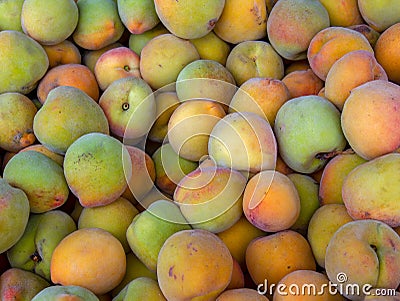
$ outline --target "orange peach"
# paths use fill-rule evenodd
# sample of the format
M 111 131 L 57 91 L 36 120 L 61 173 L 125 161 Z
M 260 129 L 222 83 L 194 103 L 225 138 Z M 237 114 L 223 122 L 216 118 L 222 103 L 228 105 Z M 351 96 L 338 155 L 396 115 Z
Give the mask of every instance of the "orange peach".
M 320 182 L 319 191 L 319 197 L 321 205 L 330 204 L 334 203 L 337 204 L 343 204 L 342 191 L 343 182 L 348 173 L 356 167 L 367 161 L 354 153 L 344 153 L 336 156 L 329 161 L 323 170 Z
M 285 84 L 289 91 L 290 97 L 291 98 L 308 95 L 317 95 L 322 88 L 324 84 L 322 80 L 316 76 L 314 72 L 310 69 L 305 70 L 300 70 L 289 73 L 281 80 Z
M 286 86 L 281 80 L 265 77 L 255 77 L 244 82 L 236 92 L 230 102 L 229 112 L 252 112 L 257 114 L 268 121 L 273 126 L 276 115 L 277 112 L 283 103 L 287 101 L 290 97 L 289 91 Z
M 363 23 L 364 21 L 359 10 L 357 0 L 348 0 L 338 1 L 324 0 L 320 0 L 323 6 L 327 9 L 329 16 L 331 26 L 339 26 L 346 27 Z
M 277 157 L 275 170 L 283 174 L 287 175 L 294 172 L 283 160 L 279 154 Z
M 389 80 L 395 83 L 400 84 L 400 55 L 398 52 L 400 45 L 400 22 L 393 25 L 381 33 L 377 41 L 374 49 L 376 58 L 378 62 L 385 70 L 388 76 Z
M 108 232 L 102 229 L 96 228 L 86 228 L 74 231 L 63 239 L 54 250 L 51 260 L 51 281 L 56 284 L 67 285 L 76 285 L 81 286 L 90 290 L 96 294 L 104 294 L 115 288 L 123 279 L 126 269 L 126 258 L 124 250 L 118 239 Z
M 361 85 L 352 90 L 343 107 L 341 118 L 341 123 L 344 135 L 352 148 L 359 156 L 367 160 L 398 150 L 400 145 L 400 86 L 388 81 L 380 80 L 374 80 Z
M 65 40 L 55 45 L 44 45 L 43 47 L 47 54 L 49 61 L 49 67 L 52 68 L 59 65 L 66 64 L 81 64 L 81 56 L 80 52 L 78 48 L 75 44 L 68 40 Z
M 249 180 L 246 186 L 243 197 L 243 210 L 246 217 L 253 225 L 266 232 L 274 232 L 290 228 L 296 221 L 300 212 L 300 202 L 299 195 L 295 186 L 291 180 L 285 175 L 273 170 L 266 170 L 258 173 Z
M 325 28 L 329 27 L 330 23 L 328 12 L 320 1 L 312 0 L 279 0 L 273 7 L 269 15 L 267 22 L 267 30 L 269 41 L 275 49 L 283 58 L 291 60 L 300 60 L 307 58 L 307 50 L 311 40 L 317 33 Z
M 310 66 L 307 59 L 302 59 L 304 60 L 292 61 L 287 66 L 286 65 L 284 74 L 286 75 L 294 71 L 305 71 L 311 68 L 310 67 Z
M 245 263 L 245 257 L 246 249 L 249 243 L 254 239 L 258 237 L 264 236 L 267 234 L 253 225 L 243 216 L 236 222 L 236 223 L 229 228 L 217 234 L 222 241 L 226 244 L 231 253 L 233 257 L 240 265 L 244 269 L 246 268 Z
M 387 74 L 381 65 L 376 60 L 373 53 L 363 50 L 355 50 L 357 51 L 352 51 L 346 54 L 334 63 L 328 73 L 325 82 L 325 89 L 324 96 L 334 104 L 341 110 L 345 101 L 348 97 L 352 89 L 366 82 L 374 80 L 388 80 Z M 353 71 L 357 69 L 357 73 Z
M 37 96 L 42 105 L 46 100 L 48 93 L 53 89 L 59 86 L 71 86 L 80 89 L 93 99 L 93 100 L 98 101 L 99 97 L 99 88 L 95 77 L 88 67 L 80 64 L 63 64 L 55 67 L 49 70 L 39 83 L 37 90 Z
M 239 289 L 229 289 L 225 291 L 220 295 L 218 297 L 215 301 L 268 301 L 268 298 L 262 295 L 255 290 L 254 289 L 246 288 L 243 288 Z
M 316 270 L 316 265 L 310 245 L 302 235 L 292 230 L 282 231 L 266 236 L 255 239 L 248 245 L 246 252 L 246 264 L 249 272 L 253 280 L 256 284 L 264 284 L 266 280 L 269 285 L 276 284 L 286 275 L 296 270 L 308 269 L 309 270 Z
M 361 24 L 350 26 L 348 28 L 356 31 L 364 35 L 367 39 L 373 48 L 375 46 L 376 42 L 380 35 L 380 33 L 375 30 L 371 27 L 366 24 L 363 23 Z
M 231 280 L 229 284 L 226 289 L 228 290 L 231 289 L 236 289 L 243 288 L 245 285 L 245 281 L 243 272 L 238 262 L 233 258 L 233 268 L 232 273 Z
M 373 53 L 373 49 L 369 42 L 365 37 L 365 36 L 358 32 L 344 27 L 330 27 L 320 31 L 312 38 L 307 51 L 307 55 L 311 68 L 320 79 L 325 80 L 330 69 L 335 62 L 348 52 L 356 50 L 365 50 Z

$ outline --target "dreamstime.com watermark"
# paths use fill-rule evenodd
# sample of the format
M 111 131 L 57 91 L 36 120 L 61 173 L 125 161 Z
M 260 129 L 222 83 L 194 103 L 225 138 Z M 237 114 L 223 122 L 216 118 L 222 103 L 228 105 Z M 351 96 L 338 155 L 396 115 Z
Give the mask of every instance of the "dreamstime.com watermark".
M 346 296 L 396 296 L 396 290 L 388 288 L 375 288 L 369 284 L 365 284 L 361 285 L 357 284 L 347 283 L 348 279 L 346 273 L 338 273 L 336 279 L 338 283 L 334 283 L 330 281 L 321 285 L 311 284 L 313 283 L 297 284 L 291 284 L 289 285 L 284 283 L 272 284 L 268 284 L 267 280 L 257 286 L 258 293 L 263 295 L 267 294 L 272 295 L 275 293 L 284 296 L 292 295 L 293 296 L 316 296 L 323 295 L 327 293 L 333 295 L 339 294 Z

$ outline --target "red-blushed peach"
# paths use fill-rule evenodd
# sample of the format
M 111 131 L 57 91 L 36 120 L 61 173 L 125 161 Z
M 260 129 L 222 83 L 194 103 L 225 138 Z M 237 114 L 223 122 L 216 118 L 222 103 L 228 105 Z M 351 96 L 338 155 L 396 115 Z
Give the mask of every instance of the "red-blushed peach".
M 124 26 L 128 29 L 130 33 L 135 34 L 141 34 L 145 32 L 154 28 L 160 21 L 155 10 L 154 1 L 148 0 L 137 1 L 125 0 L 117 0 L 118 11 L 119 15 Z
M 360 13 L 358 6 L 358 1 L 356 0 L 333 1 L 327 0 L 320 0 L 323 6 L 327 9 L 329 16 L 331 26 L 339 26 L 346 27 L 354 25 L 362 24 L 364 21 Z
M 74 42 L 83 49 L 92 50 L 97 50 L 116 42 L 120 39 L 124 31 L 124 26 L 119 16 L 116 1 L 108 0 L 82 0 L 77 2 L 77 4 L 79 11 L 79 17 L 77 26 L 72 36 Z
M 249 0 L 226 0 L 220 17 L 215 26 L 214 31 L 220 38 L 229 43 L 234 44 L 249 40 L 258 40 L 264 38 L 266 34 L 267 10 L 265 1 L 257 0 L 253 1 Z
M 382 32 L 394 24 L 400 22 L 400 7 L 397 2 L 392 0 L 386 1 L 358 0 L 358 4 L 360 12 L 362 16 L 366 23 L 379 32 Z
M 265 170 L 254 175 L 248 182 L 245 189 L 243 197 L 243 210 L 246 217 L 253 225 L 262 230 L 268 232 L 276 232 L 290 228 L 296 221 L 300 212 L 300 199 L 296 188 L 292 181 L 285 175 L 273 170 Z
M 248 80 L 241 85 L 232 98 L 229 104 L 229 112 L 252 112 L 257 114 L 268 121 L 273 126 L 277 112 L 283 103 L 287 101 L 290 97 L 289 91 L 286 86 L 281 80 L 264 77 L 256 77 Z
M 214 233 L 221 232 L 229 228 L 239 220 L 242 214 L 242 197 L 246 182 L 246 178 L 238 171 L 224 167 L 216 166 L 209 166 L 203 167 L 201 165 L 196 169 L 182 178 L 182 179 L 177 185 L 173 197 L 174 200 L 180 208 L 184 216 L 193 228 L 205 229 Z
M 381 34 L 376 42 L 374 49 L 376 59 L 381 66 L 383 67 L 387 74 L 389 79 L 390 80 L 395 83 L 400 84 L 400 56 L 397 51 L 399 47 L 400 43 L 399 32 L 400 34 L 400 20 L 399 23 L 394 24 L 383 32 Z
M 179 156 L 190 161 L 198 161 L 204 156 L 208 155 L 208 145 L 210 134 L 215 125 L 226 115 L 224 109 L 219 103 L 206 98 L 197 98 L 195 99 L 187 100 L 182 103 L 175 109 L 170 118 L 168 124 L 168 131 L 167 135 L 170 145 Z
M 315 74 L 310 68 L 306 70 L 300 70 L 291 72 L 286 75 L 282 78 L 282 81 L 286 86 L 289 92 L 290 98 L 293 98 L 308 95 L 317 95 L 320 90 L 324 86 L 324 82 L 319 78 Z
M 264 236 L 267 234 L 253 225 L 247 220 L 245 216 L 242 216 L 236 223 L 229 228 L 221 232 L 217 233 L 217 235 L 227 246 L 231 253 L 233 258 L 239 263 L 243 270 L 246 270 L 245 259 L 246 248 L 250 242 L 254 239 L 258 237 Z
M 180 231 L 170 236 L 165 242 L 160 251 L 157 266 L 157 276 L 160 288 L 166 299 L 179 301 L 190 300 L 215 300 L 218 295 L 228 286 L 231 279 L 233 267 L 233 260 L 228 248 L 216 235 L 208 231 L 199 229 L 187 230 Z
M 154 89 L 158 89 L 175 82 L 179 73 L 187 64 L 200 58 L 199 54 L 193 44 L 189 40 L 185 40 L 175 36 L 172 34 L 169 33 L 156 36 L 146 43 L 141 52 L 140 59 L 140 72 L 144 80 Z
M 253 280 L 258 285 L 266 282 L 270 285 L 276 285 L 284 276 L 293 271 L 305 269 L 312 270 L 316 270 L 316 265 L 310 245 L 302 235 L 292 230 L 285 230 L 266 236 L 254 239 L 248 246 L 246 252 L 246 266 Z
M 104 53 L 100 56 L 96 62 L 94 69 L 94 74 L 101 90 L 105 91 L 107 87 L 114 81 L 121 78 L 133 76 L 134 77 L 140 77 L 139 64 L 139 56 L 128 47 L 118 47 L 109 50 Z
M 300 60 L 307 58 L 307 52 L 311 39 L 320 31 L 330 26 L 330 22 L 328 12 L 320 1 L 298 0 L 279 0 L 273 7 L 268 17 L 267 24 L 267 31 L 269 40 L 274 48 L 283 58 L 291 60 Z
M 348 53 L 343 56 L 334 63 L 326 76 L 324 96 L 334 104 L 341 110 L 342 110 L 344 103 L 349 96 L 352 89 L 369 81 L 376 80 L 388 80 L 388 76 L 382 66 L 377 61 L 373 53 L 365 50 L 356 50 Z M 357 69 L 357 73 L 353 72 Z
M 49 69 L 59 65 L 66 64 L 81 64 L 81 54 L 78 48 L 75 44 L 68 40 L 66 40 L 54 45 L 42 45 L 47 54 L 49 61 Z
M 396 171 L 400 165 L 400 153 L 390 153 L 370 160 L 362 164 L 355 168 L 348 174 L 343 183 L 342 191 L 343 201 L 350 216 L 357 220 L 362 219 L 373 219 L 382 221 L 393 227 L 400 226 L 400 205 L 396 200 L 399 191 L 399 187 L 396 183 L 400 179 L 399 175 Z
M 344 27 L 329 27 L 320 31 L 312 38 L 307 51 L 307 57 L 311 68 L 320 79 L 325 80 L 330 69 L 335 62 L 348 52 L 356 50 L 365 50 L 371 52 L 373 55 L 373 49 L 369 42 L 365 37 L 365 36 L 358 32 Z
M 95 75 L 91 72 L 89 68 L 84 65 L 78 64 L 63 64 L 58 66 L 54 67 L 47 72 L 45 76 L 41 79 L 37 88 L 37 95 L 38 99 L 42 104 L 45 102 L 49 92 L 55 88 L 61 86 L 71 86 L 80 89 L 93 99 L 93 100 L 98 101 L 99 97 L 99 87 Z
M 348 28 L 356 31 L 364 35 L 367 39 L 373 48 L 375 46 L 376 42 L 380 35 L 380 33 L 375 30 L 371 27 L 366 24 L 362 23 L 361 24 L 350 26 Z
M 342 301 L 347 300 L 337 292 L 331 293 L 329 287 L 329 280 L 325 274 L 311 270 L 298 270 L 290 273 L 283 277 L 276 287 L 273 294 L 273 301 L 324 301 Z
M 54 250 L 51 260 L 51 281 L 56 284 L 67 285 L 77 285 L 88 289 L 96 294 L 104 294 L 112 290 L 120 283 L 124 276 L 126 269 L 126 258 L 124 250 L 118 239 L 108 232 L 102 229 L 96 228 L 86 228 L 74 231 L 63 239 Z
M 229 289 L 225 291 L 220 295 L 218 297 L 215 301 L 268 301 L 268 298 L 256 291 L 256 290 L 248 288 L 240 288 L 238 289 Z
M 216 35 L 212 30 L 206 35 L 200 38 L 190 40 L 196 48 L 199 54 L 201 59 L 210 60 L 216 61 L 225 66 L 227 57 L 231 49 L 229 44 Z
M 241 85 L 246 81 L 254 77 L 268 77 L 276 79 L 282 79 L 284 72 L 284 67 L 282 58 L 271 45 L 270 43 L 263 41 L 251 40 L 242 42 L 234 46 L 227 57 L 226 67 L 233 75 L 237 85 Z
M 115 48 L 124 46 L 120 42 L 116 42 L 97 50 L 83 50 L 82 53 L 82 63 L 86 66 L 94 73 L 94 68 L 95 64 L 100 56 L 106 51 Z
M 382 288 L 393 289 L 397 288 L 400 283 L 400 252 L 398 251 L 400 247 L 400 236 L 389 226 L 383 222 L 371 219 L 359 220 L 349 222 L 341 226 L 334 234 L 330 241 L 326 250 L 325 263 L 325 268 L 328 278 L 333 284 L 346 286 L 350 284 L 359 288 L 359 290 L 343 290 L 343 296 L 352 300 L 363 300 L 364 294 L 362 290 L 367 284 L 369 289 L 374 288 Z
M 345 152 L 334 157 L 330 160 L 324 168 L 322 174 L 319 187 L 319 197 L 321 205 L 330 204 L 343 204 L 342 189 L 343 181 L 350 171 L 361 164 L 367 161 L 354 153 L 349 152 Z
M 319 266 L 323 268 L 325 267 L 325 259 L 326 249 L 330 240 L 335 232 L 343 225 L 353 220 L 347 211 L 346 207 L 342 204 L 328 204 L 322 206 L 316 210 L 310 220 L 307 234 L 307 238 L 312 250 L 315 259 Z
M 353 89 L 344 104 L 341 116 L 341 124 L 343 132 L 352 149 L 361 157 L 368 160 L 398 150 L 400 146 L 400 109 L 400 87 L 392 82 L 381 80 L 374 80 L 361 85 Z

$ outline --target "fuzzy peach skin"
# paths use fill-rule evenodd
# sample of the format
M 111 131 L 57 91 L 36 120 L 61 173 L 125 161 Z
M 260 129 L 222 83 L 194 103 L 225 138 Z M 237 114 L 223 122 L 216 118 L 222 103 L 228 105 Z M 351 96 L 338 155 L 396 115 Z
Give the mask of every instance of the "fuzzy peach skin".
M 248 246 L 246 252 L 246 263 L 250 276 L 257 285 L 262 284 L 267 280 L 268 284 L 277 284 L 284 276 L 293 271 L 305 269 L 310 270 L 316 270 L 316 265 L 310 245 L 304 237 L 298 232 L 291 230 L 282 231 L 266 236 L 254 239 Z
M 344 104 L 341 116 L 341 124 L 345 137 L 352 148 L 358 155 L 367 160 L 398 150 L 400 145 L 400 86 L 388 81 L 380 80 L 375 80 L 366 83 L 353 89 Z
M 40 81 L 37 90 L 37 96 L 39 101 L 43 104 L 46 100 L 48 93 L 53 89 L 59 86 L 71 86 L 80 89 L 93 99 L 93 100 L 98 101 L 99 97 L 99 87 L 97 82 L 95 76 L 89 68 L 84 65 L 78 64 L 64 64 L 55 67 L 49 70 L 46 74 Z
M 81 64 L 81 54 L 78 48 L 75 44 L 68 40 L 66 40 L 54 45 L 42 45 L 47 54 L 49 61 L 49 67 L 52 68 L 59 65 L 66 64 Z
M 365 36 L 358 32 L 344 27 L 330 27 L 320 31 L 312 38 L 307 51 L 307 57 L 310 64 L 311 68 L 317 76 L 323 80 L 325 80 L 328 73 L 333 64 L 340 58 L 348 52 L 356 50 L 365 50 L 373 53 L 373 49 L 369 42 L 365 37 Z
M 323 6 L 327 9 L 329 16 L 331 26 L 339 26 L 346 27 L 354 25 L 361 24 L 364 22 L 360 13 L 358 6 L 358 0 L 346 0 L 338 1 L 324 0 L 320 0 Z
M 374 50 L 375 52 L 375 56 L 378 62 L 385 70 L 388 76 L 389 80 L 395 83 L 400 84 L 400 55 L 398 50 L 400 46 L 400 22 L 393 25 L 387 29 L 383 32 L 381 34 L 376 42 Z
M 298 193 L 292 181 L 286 176 L 274 170 L 264 170 L 253 176 L 247 183 L 243 196 L 243 210 L 246 217 L 253 225 L 266 232 L 274 232 L 284 230 L 290 228 L 296 221 L 300 212 L 300 201 Z
M 382 32 L 394 24 L 400 22 L 400 7 L 399 3 L 395 0 L 376 1 L 372 0 L 358 0 L 358 4 L 360 12 L 362 16 L 366 23 L 376 30 Z
M 380 33 L 375 30 L 371 27 L 366 24 L 363 23 L 361 24 L 350 26 L 348 28 L 356 31 L 364 35 L 367 39 L 373 48 L 375 46 L 376 42 L 380 35 Z
M 270 43 L 274 48 L 283 58 L 291 60 L 300 60 L 307 57 L 307 52 L 311 39 L 320 31 L 330 26 L 330 22 L 328 12 L 319 0 L 279 0 L 273 7 L 269 15 L 267 22 L 267 32 Z
M 377 61 L 373 53 L 363 50 L 355 50 L 357 51 L 352 51 L 346 54 L 334 63 L 328 73 L 325 82 L 325 97 L 338 107 L 341 111 L 344 103 L 350 94 L 350 91 L 360 85 L 369 81 L 376 80 L 388 80 L 388 76 L 382 66 Z M 357 73 L 353 71 L 357 69 Z
M 300 70 L 289 73 L 281 80 L 285 84 L 289 91 L 290 97 L 291 98 L 308 95 L 317 95 L 322 88 L 325 83 L 318 77 L 315 74 L 310 68 L 306 70 Z

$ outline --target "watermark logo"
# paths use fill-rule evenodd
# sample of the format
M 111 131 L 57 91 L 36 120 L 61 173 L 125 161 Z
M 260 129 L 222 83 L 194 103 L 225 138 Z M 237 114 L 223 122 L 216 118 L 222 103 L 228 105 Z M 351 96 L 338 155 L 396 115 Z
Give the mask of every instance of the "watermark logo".
M 345 296 L 396 296 L 396 290 L 388 288 L 375 288 L 370 284 L 364 284 L 348 283 L 348 277 L 346 273 L 341 272 L 336 275 L 336 283 L 329 280 L 325 283 L 320 284 L 310 283 L 301 283 L 303 284 L 295 283 L 289 284 L 283 283 L 273 284 L 269 284 L 267 279 L 265 279 L 264 283 L 260 283 L 257 287 L 258 293 L 264 295 L 266 294 L 271 295 L 276 294 L 284 296 L 318 296 L 326 294 L 335 295 L 339 294 Z

